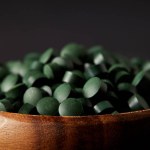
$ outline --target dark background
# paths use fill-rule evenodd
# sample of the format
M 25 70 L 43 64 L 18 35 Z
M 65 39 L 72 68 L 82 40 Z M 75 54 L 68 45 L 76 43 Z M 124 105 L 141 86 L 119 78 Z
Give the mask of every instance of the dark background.
M 15 59 L 22 58 L 27 52 L 37 51 L 41 52 L 45 49 L 49 47 L 53 47 L 58 50 L 65 44 L 69 42 L 75 42 L 79 43 L 84 44 L 88 46 L 96 44 L 100 44 L 104 46 L 108 50 L 116 52 L 129 57 L 137 56 L 146 59 L 150 59 L 150 13 L 150 3 L 146 1 L 138 0 L 134 1 L 132 0 L 128 2 L 116 2 L 118 1 L 94 3 L 94 1 L 88 2 L 84 2 L 76 3 L 71 1 L 69 2 L 63 2 L 59 1 L 53 2 L 48 2 L 44 1 L 33 3 L 16 2 L 0 3 L 0 61 L 5 61 L 11 59 Z

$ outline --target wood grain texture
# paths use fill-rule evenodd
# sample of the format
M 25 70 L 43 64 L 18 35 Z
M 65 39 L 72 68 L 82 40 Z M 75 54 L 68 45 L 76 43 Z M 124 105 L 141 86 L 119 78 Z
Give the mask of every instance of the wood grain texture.
M 130 149 L 132 146 L 135 150 L 137 148 L 146 149 L 147 144 L 149 146 L 148 140 L 150 136 L 150 109 L 145 111 L 134 112 L 115 115 L 90 116 L 76 117 L 59 117 L 39 116 L 27 115 L 11 113 L 4 112 L 0 112 L 0 150 L 110 150 L 117 150 Z

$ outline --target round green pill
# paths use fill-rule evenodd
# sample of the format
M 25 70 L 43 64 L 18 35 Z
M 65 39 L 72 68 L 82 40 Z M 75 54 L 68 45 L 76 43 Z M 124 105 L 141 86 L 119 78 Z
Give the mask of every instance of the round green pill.
M 31 63 L 30 70 L 37 70 L 41 71 L 43 67 L 43 64 L 41 62 L 37 61 L 34 61 Z
M 51 64 L 56 64 L 63 67 L 67 69 L 73 69 L 73 62 L 69 59 L 61 57 L 56 57 L 52 59 Z
M 0 100 L 1 107 L 3 104 L 4 106 L 6 111 L 10 111 L 12 109 L 12 105 L 10 101 L 7 99 L 4 99 Z
M 72 58 L 75 57 L 80 57 L 84 55 L 84 51 L 83 53 L 84 47 L 81 45 L 73 43 L 71 43 L 66 45 L 65 45 L 61 51 L 61 54 L 59 54 L 63 57 L 67 56 L 71 56 Z
M 110 91 L 114 90 L 114 86 L 111 81 L 107 79 L 106 79 L 101 80 L 105 83 L 106 83 L 108 90 L 108 91 L 112 90 Z
M 128 104 L 131 110 L 134 111 L 138 110 L 147 109 L 149 108 L 149 106 L 145 100 L 144 99 L 144 98 L 137 94 L 133 95 L 128 101 Z
M 118 90 L 117 94 L 119 97 L 120 100 L 121 98 L 121 103 L 122 105 L 125 101 L 125 104 L 129 98 L 135 93 L 137 93 L 136 87 L 131 84 L 132 83 L 128 83 L 124 82 L 126 83 L 122 82 L 124 83 L 119 83 L 117 86 L 117 90 Z
M 45 97 L 43 98 L 37 103 L 36 107 L 39 114 L 44 115 L 57 115 L 58 113 L 59 102 L 55 99 L 51 97 Z
M 98 76 L 102 78 L 106 78 L 108 73 L 107 69 L 104 63 L 97 65 L 92 65 L 87 63 L 84 65 L 84 69 L 85 71 L 84 72 L 86 80 L 87 79 L 88 79 L 95 76 Z
M 30 104 L 26 103 L 25 104 L 24 103 L 20 109 L 19 109 L 18 113 L 24 114 L 28 114 L 33 110 L 34 106 Z
M 10 72 L 14 74 L 19 74 L 20 73 L 20 69 L 22 65 L 21 61 L 16 61 L 18 60 L 14 61 L 8 61 L 6 64 L 7 67 Z
M 97 52 L 96 56 L 95 54 L 93 60 L 95 65 L 99 65 L 100 64 L 103 62 L 104 62 L 104 55 L 103 54 L 99 52 L 98 54 Z
M 50 48 L 48 49 L 42 54 L 40 58 L 40 62 L 44 64 L 49 62 L 53 54 L 53 50 L 54 49 Z
M 88 79 L 92 77 L 96 76 L 100 74 L 100 67 L 97 65 L 93 65 L 86 63 L 84 66 L 85 69 L 84 74 L 86 79 Z
M 56 57 L 52 59 L 51 64 L 56 64 L 65 68 L 66 69 L 73 69 L 74 65 L 74 63 L 72 59 L 71 60 L 72 56 L 71 57 L 67 55 L 65 55 L 62 57 L 63 56 Z
M 146 72 L 146 71 L 150 71 L 150 61 L 149 61 L 145 63 L 144 64 L 142 68 L 142 70 Z
M 117 90 L 118 88 L 119 92 L 124 91 L 129 91 L 133 93 L 137 92 L 136 91 L 136 90 L 135 86 L 130 83 L 125 82 L 121 82 L 123 83 L 119 83 L 117 86 Z
M 51 62 L 51 64 L 56 64 L 66 68 L 68 65 L 68 63 L 64 58 L 60 57 L 55 57 Z
M 149 94 L 150 80 L 150 73 L 148 72 L 140 71 L 140 72 L 136 74 L 132 82 L 132 86 L 133 84 L 136 88 L 138 93 L 139 94 L 143 97 L 144 97 L 145 100 L 150 104 L 149 98 Z
M 90 78 L 85 84 L 83 88 L 83 93 L 86 98 L 89 98 L 93 96 L 97 93 L 100 88 L 101 82 L 100 78 L 96 77 L 92 77 L 94 78 Z
M 6 92 L 10 90 L 12 88 L 17 84 L 19 80 L 19 76 L 14 74 L 9 74 L 11 75 L 6 76 L 3 80 L 1 84 L 1 90 L 2 92 Z
M 118 111 L 114 111 L 110 114 L 115 115 L 120 113 Z
M 24 76 L 28 69 L 26 65 L 25 67 L 25 64 L 20 61 L 9 61 L 9 63 L 8 61 L 6 65 L 8 69 L 12 74 L 21 75 L 19 76 Z
M 38 60 L 40 56 L 40 54 L 36 52 L 32 52 L 28 54 L 24 57 L 24 62 L 26 65 L 26 62 L 30 62 L 29 63 L 33 61 Z
M 43 70 L 44 75 L 49 79 L 53 79 L 54 77 L 54 73 L 50 65 L 49 64 L 45 64 L 47 65 L 44 65 Z
M 42 85 L 47 83 L 48 81 L 48 80 L 45 76 L 44 74 L 39 71 L 34 71 L 36 70 L 32 71 L 31 71 L 26 74 L 23 78 L 23 83 L 29 87 L 34 86 L 42 86 Z
M 104 52 L 104 48 L 100 45 L 95 45 L 97 46 L 93 46 L 89 48 L 87 53 L 90 55 L 94 55 L 100 52 L 103 53 Z
M 23 99 L 24 104 L 27 103 L 33 105 L 34 107 L 37 103 L 42 97 L 42 91 L 38 88 L 34 87 L 30 87 L 30 88 L 26 90 L 24 94 Z
M 117 63 L 119 64 L 115 64 L 110 67 L 108 71 L 110 73 L 115 73 L 119 71 L 123 71 L 123 70 L 128 72 L 129 70 L 129 69 L 125 64 Z
M 57 99 L 60 103 L 64 101 L 66 99 L 67 99 L 71 92 L 71 87 L 68 83 L 64 83 L 64 84 L 59 85 L 55 90 L 53 95 L 55 99 Z
M 140 71 L 134 78 L 132 82 L 132 85 L 136 86 L 141 82 L 144 77 L 145 73 L 144 71 Z
M 21 83 L 20 83 L 16 85 L 15 86 L 5 93 L 5 96 L 8 98 L 12 99 L 21 98 L 26 89 L 26 88 L 25 84 Z
M 115 83 L 124 82 L 130 82 L 130 74 L 128 72 L 124 71 L 120 71 L 116 73 L 115 79 Z
M 49 96 L 52 96 L 52 90 L 49 86 L 45 85 L 40 88 L 47 93 L 48 93 Z
M 63 76 L 66 69 L 62 66 L 55 63 L 51 63 L 53 64 L 49 64 L 49 66 L 52 70 L 53 76 L 54 78 L 58 80 L 57 81 L 55 80 L 55 82 L 58 82 L 58 81 L 62 80 L 62 76 Z M 49 70 L 49 76 L 51 73 L 50 68 Z
M 107 85 L 103 82 L 102 82 L 100 78 L 96 77 L 92 77 L 94 78 L 90 78 L 85 84 L 83 88 L 83 94 L 85 98 L 90 98 L 94 96 L 99 92 L 100 92 L 100 88 L 103 92 L 106 92 L 107 88 Z
M 140 58 L 132 58 L 131 61 L 130 61 L 132 66 L 137 66 L 137 68 L 142 69 L 144 62 L 145 61 Z
M 77 74 L 71 71 L 66 71 L 63 77 L 62 81 L 66 83 L 69 83 L 75 85 L 81 85 L 83 81 L 83 78 L 80 78 L 82 77 Z
M 59 112 L 60 116 L 81 116 L 84 112 L 82 105 L 78 100 L 71 98 L 73 99 L 67 99 L 62 102 L 59 107 Z
M 110 102 L 106 100 L 100 102 L 94 106 L 94 110 L 96 114 L 105 113 L 112 113 L 114 109 L 114 108 Z
M 92 104 L 90 100 L 85 98 L 76 98 L 76 100 L 77 100 L 81 103 L 84 108 L 84 106 L 87 107 L 92 107 Z
M 82 65 L 82 61 L 81 58 L 83 58 L 84 54 L 84 47 L 81 45 L 73 43 L 69 43 L 71 44 L 67 44 L 67 45 L 62 48 L 64 49 L 62 49 L 60 54 L 61 56 L 62 57 L 68 60 L 71 60 L 74 64 L 78 65 Z

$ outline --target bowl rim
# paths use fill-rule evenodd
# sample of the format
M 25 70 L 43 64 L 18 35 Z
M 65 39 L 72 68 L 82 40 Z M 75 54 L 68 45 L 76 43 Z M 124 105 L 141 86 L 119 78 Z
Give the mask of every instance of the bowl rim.
M 89 115 L 85 116 L 87 115 L 79 116 L 54 116 L 44 115 L 40 115 L 24 114 L 18 113 L 8 112 L 0 111 L 0 116 L 2 115 L 15 116 L 22 117 L 22 116 L 26 117 L 39 118 L 45 118 L 43 117 L 50 118 L 63 118 L 67 119 L 80 118 L 103 118 L 107 117 L 105 118 L 110 117 L 119 117 L 124 116 L 124 117 L 132 115 L 136 115 L 146 113 L 150 113 L 150 109 L 144 109 L 146 110 L 141 110 L 126 112 L 115 114 L 110 114 L 94 115 Z

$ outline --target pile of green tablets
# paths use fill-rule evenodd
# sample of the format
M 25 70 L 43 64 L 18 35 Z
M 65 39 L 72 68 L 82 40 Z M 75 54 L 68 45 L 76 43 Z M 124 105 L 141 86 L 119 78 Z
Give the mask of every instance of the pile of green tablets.
M 16 113 L 40 115 L 61 116 L 75 116 L 92 115 L 111 114 L 148 109 L 150 105 L 150 61 L 145 61 L 138 58 L 134 58 L 130 60 L 118 55 L 110 53 L 100 46 L 94 46 L 90 48 L 87 48 L 82 45 L 72 43 L 64 46 L 58 55 L 55 54 L 55 50 L 52 48 L 47 49 L 43 54 L 35 53 L 31 53 L 25 56 L 23 60 L 19 60 L 9 61 L 0 65 L 0 111 L 14 112 Z

